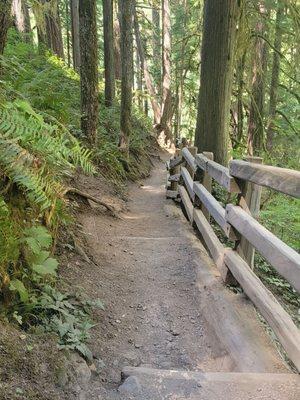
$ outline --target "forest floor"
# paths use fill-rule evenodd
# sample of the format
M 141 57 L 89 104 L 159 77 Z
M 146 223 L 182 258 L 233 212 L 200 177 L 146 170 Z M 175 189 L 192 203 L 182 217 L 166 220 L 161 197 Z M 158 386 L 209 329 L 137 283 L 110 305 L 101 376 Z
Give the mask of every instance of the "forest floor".
M 272 343 L 250 302 L 242 295 L 233 293 L 222 285 L 219 275 L 206 251 L 192 231 L 191 227 L 183 221 L 181 210 L 165 197 L 166 172 L 163 161 L 154 160 L 155 166 L 150 176 L 142 182 L 131 184 L 128 189 L 128 202 L 120 198 L 102 179 L 79 177 L 76 183 L 79 188 L 114 205 L 119 217 L 114 217 L 105 213 L 102 207 L 95 204 L 83 202 L 77 198 L 76 221 L 77 252 L 66 250 L 65 243 L 69 234 L 65 232 L 59 242 L 61 276 L 66 283 L 75 290 L 81 291 L 91 299 L 102 299 L 106 309 L 96 311 L 94 316 L 95 324 L 88 344 L 93 354 L 93 363 L 88 366 L 80 357 L 70 360 L 75 378 L 70 380 L 70 374 L 65 373 L 65 366 L 55 373 L 49 371 L 56 360 L 61 362 L 52 342 L 47 342 L 52 356 L 36 353 L 47 365 L 42 372 L 36 359 L 32 386 L 43 384 L 45 396 L 23 397 L 21 391 L 17 397 L 3 395 L 0 399 L 27 398 L 98 400 L 128 399 L 118 389 L 121 382 L 121 371 L 126 366 L 140 366 L 168 370 L 173 369 L 212 372 L 290 372 Z M 247 344 L 242 336 L 231 337 L 236 333 L 233 318 L 244 320 L 242 329 L 247 330 Z M 32 354 L 24 353 L 23 359 L 32 358 Z M 167 159 L 168 155 L 162 152 L 161 157 Z M 231 314 L 234 308 L 234 318 Z M 217 298 L 214 291 L 219 293 Z

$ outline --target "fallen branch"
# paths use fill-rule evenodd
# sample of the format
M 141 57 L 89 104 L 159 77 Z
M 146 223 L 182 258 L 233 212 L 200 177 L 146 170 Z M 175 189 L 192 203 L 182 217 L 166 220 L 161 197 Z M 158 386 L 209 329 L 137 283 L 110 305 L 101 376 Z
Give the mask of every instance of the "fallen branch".
M 102 200 L 99 199 L 87 193 L 75 188 L 70 187 L 66 189 L 64 193 L 65 195 L 69 193 L 73 193 L 90 200 L 100 205 L 104 206 L 104 207 L 115 215 L 115 211 L 114 208 Z

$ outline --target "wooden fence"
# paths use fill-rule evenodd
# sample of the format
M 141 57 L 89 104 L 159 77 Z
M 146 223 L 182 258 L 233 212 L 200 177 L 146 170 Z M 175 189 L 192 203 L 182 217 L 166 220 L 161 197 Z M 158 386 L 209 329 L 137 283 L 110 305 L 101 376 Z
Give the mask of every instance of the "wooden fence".
M 262 159 L 253 157 L 245 161 L 239 160 L 232 160 L 229 169 L 213 161 L 213 153 L 197 154 L 197 149 L 193 147 L 177 150 L 174 158 L 169 161 L 168 166 L 170 187 L 167 187 L 167 198 L 180 198 L 190 223 L 200 232 L 204 242 L 217 266 L 223 280 L 227 283 L 235 279 L 240 285 L 270 326 L 289 357 L 300 373 L 300 332 L 289 315 L 253 271 L 255 249 L 274 267 L 276 271 L 288 281 L 296 291 L 300 292 L 300 255 L 259 223 L 254 217 L 258 216 L 262 186 L 270 188 L 295 197 L 300 198 L 300 172 L 271 166 L 262 165 Z M 228 192 L 228 203 L 225 208 L 211 195 L 213 179 Z M 225 247 L 220 241 L 210 223 L 211 216 L 219 226 L 228 240 L 232 241 L 233 248 Z M 234 197 L 235 205 L 230 203 Z

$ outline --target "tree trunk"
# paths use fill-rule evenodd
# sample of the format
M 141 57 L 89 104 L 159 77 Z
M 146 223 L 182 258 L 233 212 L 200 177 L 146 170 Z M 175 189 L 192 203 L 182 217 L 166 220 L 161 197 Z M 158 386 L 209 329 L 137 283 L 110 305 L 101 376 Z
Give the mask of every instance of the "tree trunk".
M 24 40 L 25 41 L 30 43 L 32 41 L 31 34 L 31 29 L 29 12 L 27 2 L 26 0 L 13 0 L 12 5 L 12 12 L 15 20 L 15 24 L 18 31 L 22 36 Z
M 206 151 L 213 152 L 216 162 L 226 165 L 228 160 L 229 128 L 231 91 L 232 83 L 234 50 L 236 39 L 236 32 L 237 20 L 240 8 L 240 1 L 236 0 L 206 0 L 204 8 L 204 20 L 202 46 L 201 61 L 202 59 L 198 108 L 197 125 L 195 135 L 195 146 L 197 146 L 199 151 Z
M 161 65 L 161 61 L 162 57 L 161 52 L 161 43 L 160 20 L 160 12 L 155 3 L 155 1 L 153 1 L 152 6 L 152 22 L 153 26 L 152 39 L 153 61 L 154 66 L 155 70 L 155 74 L 154 74 L 156 86 L 158 88 L 158 92 L 161 97 L 161 86 L 162 82 Z
M 140 33 L 138 20 L 136 10 L 134 16 L 134 22 L 136 41 L 142 70 L 143 70 L 145 82 L 146 87 L 149 94 L 153 112 L 154 118 L 154 122 L 156 125 L 160 123 L 161 115 L 160 107 L 157 101 L 157 95 L 149 69 L 147 61 L 145 57 L 145 52 Z
M 81 62 L 80 72 L 81 92 L 81 130 L 93 145 L 97 140 L 98 105 L 98 49 L 96 13 L 96 0 L 80 0 L 79 5 L 79 22 Z
M 113 29 L 114 33 L 114 61 L 115 75 L 115 79 L 120 81 L 121 79 L 121 56 L 120 51 L 121 53 L 120 46 L 120 29 L 119 14 L 119 10 L 115 13 Z M 115 5 L 117 9 L 118 3 L 116 1 Z
M 244 125 L 244 115 L 243 102 L 244 80 L 244 74 L 245 66 L 246 54 L 245 52 L 239 61 L 237 67 L 236 77 L 237 81 L 237 136 L 237 144 L 232 146 L 234 147 L 240 143 L 241 143 L 242 139 L 243 139 Z
M 62 34 L 61 24 L 60 17 L 59 13 L 58 0 L 52 0 L 50 8 L 48 12 L 47 11 L 45 16 L 46 20 L 46 31 L 47 35 L 48 47 L 52 50 L 54 54 L 63 59 L 64 59 L 64 54 Z
M 114 43 L 113 20 L 113 0 L 103 0 L 103 10 L 104 50 L 105 81 L 105 102 L 106 106 L 111 106 L 113 102 L 115 95 L 115 80 L 114 57 Z
M 70 17 L 69 4 L 69 0 L 65 0 L 65 9 L 66 27 L 67 45 L 67 59 L 68 67 L 72 66 L 71 65 L 71 61 L 70 46 L 71 48 L 70 41 Z
M 60 58 L 64 59 L 64 54 L 62 34 L 61 24 L 58 4 L 58 0 L 38 0 L 38 2 L 33 4 L 33 11 L 35 15 L 37 27 L 39 47 L 43 51 L 45 47 L 49 48 L 55 54 Z
M 73 67 L 76 71 L 80 72 L 80 49 L 79 28 L 79 0 L 70 0 L 71 20 L 72 43 L 73 63 Z
M 248 153 L 252 156 L 254 155 L 259 156 L 263 148 L 264 142 L 264 109 L 265 87 L 265 73 L 267 61 L 267 45 L 265 41 L 261 36 L 263 36 L 265 32 L 264 14 L 267 13 L 263 2 L 259 2 L 260 19 L 256 26 L 256 35 L 254 50 L 252 74 L 252 88 L 250 109 L 249 113 L 248 134 Z
M 0 55 L 2 55 L 4 51 L 4 49 L 6 42 L 8 28 L 10 27 L 11 23 L 11 13 L 12 1 L 10 0 L 3 0 L 1 1 L 0 14 Z
M 162 0 L 162 54 L 163 75 L 162 78 L 162 96 L 161 117 L 160 126 L 159 130 L 164 131 L 166 141 L 171 140 L 172 136 L 171 130 L 172 108 L 171 81 L 171 28 L 170 11 L 169 0 Z
M 272 149 L 273 143 L 274 134 L 276 129 L 274 122 L 276 115 L 276 111 L 278 96 L 279 79 L 280 67 L 280 54 L 277 53 L 281 51 L 282 37 L 282 31 L 281 24 L 283 17 L 284 12 L 284 8 L 280 0 L 278 0 L 278 4 L 276 18 L 276 28 L 275 33 L 274 48 L 278 51 L 273 51 L 273 60 L 271 80 L 270 91 L 269 114 L 269 120 L 267 128 L 267 141 L 266 146 L 269 151 Z
M 133 24 L 134 4 L 134 0 L 125 0 L 127 1 L 119 0 L 119 6 L 121 21 L 121 74 L 121 105 L 120 128 L 121 130 L 119 138 L 119 148 L 125 153 L 129 154 L 129 142 L 131 127 L 132 97 L 133 71 Z
M 180 135 L 180 131 L 182 116 L 182 111 L 184 92 L 184 85 L 185 75 L 187 74 L 188 64 L 185 71 L 185 64 L 187 63 L 185 55 L 185 51 L 187 42 L 187 39 L 184 40 L 182 40 L 180 52 L 180 59 L 177 64 L 176 73 L 176 89 L 175 112 L 174 137 L 174 138 L 179 140 Z M 182 22 L 183 26 L 183 32 L 186 32 L 189 12 L 187 0 L 184 0 L 182 5 L 183 7 L 184 17 Z
M 142 79 L 143 79 L 142 71 L 143 69 L 141 65 L 138 49 L 136 47 L 135 55 L 136 73 L 137 93 L 137 102 L 138 106 L 141 111 L 143 110 L 143 101 L 142 97 L 143 85 Z

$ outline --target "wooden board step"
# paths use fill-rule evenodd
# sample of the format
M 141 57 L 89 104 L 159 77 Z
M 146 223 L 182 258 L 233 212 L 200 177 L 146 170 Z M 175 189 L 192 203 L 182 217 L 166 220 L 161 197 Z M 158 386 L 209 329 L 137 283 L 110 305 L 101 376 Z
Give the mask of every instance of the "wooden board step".
M 247 400 L 299 400 L 300 396 L 300 376 L 295 374 L 269 373 L 259 373 L 211 372 L 207 373 L 175 370 L 163 370 L 140 367 L 127 367 L 123 369 L 123 377 L 124 381 L 118 390 L 122 399 L 143 400 L 163 400 L 161 399 L 178 400 Z

